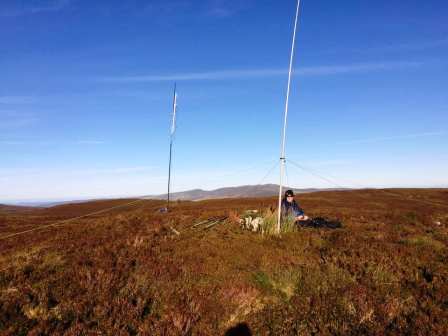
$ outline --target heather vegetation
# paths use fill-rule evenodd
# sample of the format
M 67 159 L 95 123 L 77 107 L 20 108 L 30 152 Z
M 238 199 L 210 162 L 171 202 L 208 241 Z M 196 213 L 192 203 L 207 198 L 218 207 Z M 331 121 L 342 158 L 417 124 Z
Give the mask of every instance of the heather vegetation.
M 370 190 L 363 191 L 326 192 L 302 195 L 299 199 L 309 215 L 341 220 L 343 228 L 334 230 L 302 228 L 282 233 L 281 237 L 242 230 L 237 218 L 248 210 L 265 211 L 277 204 L 274 198 L 218 200 L 176 203 L 167 215 L 157 212 L 164 203 L 157 201 L 147 201 L 73 222 L 0 241 L 0 335 L 223 335 L 238 332 L 261 335 L 448 335 L 448 190 L 399 190 L 391 193 Z M 7 212 L 0 213 L 0 237 L 125 202 L 118 200 L 62 206 L 47 209 Z M 203 221 L 214 224 L 194 225 Z

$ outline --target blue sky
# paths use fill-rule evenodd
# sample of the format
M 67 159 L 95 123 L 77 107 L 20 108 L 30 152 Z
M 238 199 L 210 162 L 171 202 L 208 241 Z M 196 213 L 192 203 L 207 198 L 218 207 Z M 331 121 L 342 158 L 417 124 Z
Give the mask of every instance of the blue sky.
M 78 0 L 43 0 L 25 1 L 1 0 L 0 8 L 0 200 L 65 199 L 112 196 L 157 194 L 165 191 L 172 87 L 176 79 L 179 89 L 179 112 L 175 148 L 173 189 L 178 191 L 194 188 L 210 189 L 225 186 L 278 182 L 278 168 L 262 179 L 278 159 L 295 1 L 253 0 L 94 1 Z M 448 3 L 444 1 L 345 1 L 303 0 L 291 99 L 287 149 L 288 158 L 344 186 L 404 187 L 448 186 L 448 95 Z M 290 163 L 288 167 L 288 183 L 297 187 L 334 187 L 329 182 L 299 169 Z

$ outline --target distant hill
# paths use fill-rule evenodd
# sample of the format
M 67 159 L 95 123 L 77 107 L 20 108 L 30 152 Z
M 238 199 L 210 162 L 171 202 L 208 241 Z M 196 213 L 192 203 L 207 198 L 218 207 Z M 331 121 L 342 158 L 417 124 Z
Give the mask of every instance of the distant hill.
M 210 199 L 243 198 L 269 197 L 278 195 L 279 185 L 273 184 L 266 184 L 262 185 L 249 185 L 221 188 L 213 190 L 208 190 L 196 189 L 180 192 L 171 193 L 171 199 L 173 200 L 196 201 Z M 121 199 L 124 197 L 112 197 L 108 198 L 101 198 L 81 200 L 73 200 L 69 201 L 65 200 L 57 201 L 14 202 L 9 205 L 0 205 L 0 211 L 6 212 L 25 211 L 35 208 L 49 208 L 66 204 L 81 203 L 89 203 L 87 202 L 106 200 Z M 305 193 L 309 193 L 321 191 L 344 190 L 335 188 L 321 189 L 314 188 L 300 189 L 289 187 L 284 187 L 284 191 L 291 188 L 296 194 Z M 168 198 L 166 194 L 144 197 L 148 199 L 160 200 Z M 127 197 L 125 198 L 136 198 L 138 197 Z
M 263 197 L 268 197 L 277 195 L 279 190 L 279 185 L 273 184 L 266 184 L 264 185 L 248 185 L 242 186 L 221 188 L 209 191 L 198 189 L 173 193 L 171 195 L 171 199 L 176 200 L 188 200 L 195 201 L 208 199 L 231 198 L 240 198 Z M 315 189 L 317 188 L 300 189 L 288 187 L 285 187 L 284 190 L 291 189 L 297 194 L 304 193 L 309 193 L 321 191 L 336 190 L 342 190 L 340 189 Z M 154 196 L 148 198 L 159 199 L 167 199 L 167 194 Z
M 97 199 L 93 199 L 79 200 L 73 199 L 75 200 L 48 201 L 14 201 L 10 203 L 4 204 L 0 204 L 0 208 L 2 206 L 14 206 L 20 208 L 49 208 L 55 206 L 67 204 L 78 203 L 90 202 L 95 200 Z
M 10 205 L 0 204 L 0 213 L 20 213 L 32 210 L 34 209 L 33 207 L 23 206 Z

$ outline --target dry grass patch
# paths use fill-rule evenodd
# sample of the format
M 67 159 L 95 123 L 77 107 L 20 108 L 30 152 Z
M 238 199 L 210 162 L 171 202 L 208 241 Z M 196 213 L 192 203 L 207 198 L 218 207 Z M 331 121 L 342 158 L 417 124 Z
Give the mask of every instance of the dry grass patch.
M 437 251 L 440 251 L 446 248 L 445 244 L 427 235 L 419 235 L 407 239 L 406 238 L 404 242 L 409 245 L 414 246 L 425 248 L 429 248 L 433 249 Z

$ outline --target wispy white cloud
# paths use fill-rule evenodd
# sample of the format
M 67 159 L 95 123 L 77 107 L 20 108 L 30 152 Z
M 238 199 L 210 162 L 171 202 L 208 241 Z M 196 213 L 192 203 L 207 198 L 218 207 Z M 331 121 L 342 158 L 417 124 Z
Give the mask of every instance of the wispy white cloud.
M 223 70 L 204 72 L 180 73 L 176 74 L 156 75 L 122 76 L 100 78 L 101 81 L 112 82 L 152 82 L 175 81 L 191 81 L 214 80 L 245 79 L 249 79 L 281 76 L 287 73 L 287 69 L 278 69 Z M 325 76 L 354 73 L 352 74 L 360 73 L 381 71 L 394 70 L 419 67 L 423 64 L 422 62 L 402 61 L 397 62 L 367 63 L 341 65 L 317 66 L 302 67 L 295 71 L 295 75 L 308 76 Z
M 232 15 L 233 13 L 232 11 L 226 8 L 220 7 L 214 7 L 216 8 L 212 8 L 208 11 L 208 15 L 218 17 L 228 17 Z
M 176 74 L 158 75 L 127 76 L 115 77 L 109 77 L 101 78 L 102 81 L 115 82 L 151 82 L 174 81 L 186 81 L 209 80 L 223 80 L 241 78 L 239 79 L 250 78 L 277 76 L 285 73 L 285 70 L 281 69 L 256 69 L 252 70 L 222 70 L 207 72 L 181 73 Z
M 24 117 L 7 120 L 3 120 L 0 124 L 0 129 L 4 129 L 19 128 L 31 125 L 38 121 L 38 118 L 34 117 L 28 117 Z
M 155 168 L 152 166 L 134 166 L 132 167 L 120 167 L 116 168 L 94 169 L 90 169 L 74 171 L 70 171 L 68 172 L 69 174 L 80 175 L 89 175 L 112 174 L 127 174 L 142 173 L 151 171 Z
M 32 103 L 36 101 L 35 97 L 31 96 L 0 96 L 0 104 L 28 104 Z
M 172 17 L 173 15 L 185 13 L 187 11 L 194 15 L 211 17 L 216 18 L 228 18 L 252 6 L 254 1 L 252 0 L 205 0 L 201 1 L 179 0 L 172 0 L 168 1 L 150 1 L 142 7 L 142 5 L 138 3 L 132 3 L 130 7 L 144 14 L 151 14 L 157 16 L 162 15 L 166 18 L 167 16 Z
M 237 0 L 230 1 L 228 0 L 209 0 L 205 2 L 205 13 L 209 16 L 220 18 L 225 18 L 233 16 L 238 13 L 245 9 L 247 9 L 254 5 L 252 0 L 243 0 L 245 1 Z
M 105 141 L 99 140 L 79 140 L 74 143 L 81 145 L 101 145 L 106 143 Z
M 0 109 L 0 117 L 3 118 L 17 115 L 17 112 L 13 110 L 6 110 Z
M 0 140 L 0 145 L 25 146 L 35 145 L 40 146 L 63 145 L 72 145 L 93 146 L 102 145 L 108 142 L 101 140 L 80 140 L 69 142 L 61 143 L 63 142 L 56 141 L 34 140 L 33 141 L 29 140 L 16 140 L 9 139 L 5 140 Z M 6 124 L 6 126 L 13 126 L 12 122 L 11 125 Z M 0 130 L 3 126 L 5 125 L 0 125 Z M 19 122 L 16 123 L 19 124 Z
M 380 52 L 380 53 L 403 52 L 423 50 L 444 47 L 448 47 L 448 37 L 446 38 L 432 40 L 403 43 L 395 43 L 387 45 L 381 45 L 364 47 L 354 48 L 339 48 L 328 50 L 329 53 L 351 52 L 364 54 L 365 53 Z
M 139 11 L 145 14 L 164 15 L 182 12 L 192 7 L 193 3 L 187 0 L 172 0 L 168 1 L 164 1 L 160 2 L 152 1 L 145 2 L 143 7 L 139 4 L 134 3 L 134 9 Z
M 347 141 L 340 142 L 336 142 L 336 144 L 341 145 L 361 144 L 372 143 L 383 142 L 387 141 L 400 140 L 413 139 L 431 137 L 444 136 L 448 134 L 448 132 L 444 131 L 439 131 L 435 132 L 429 132 L 417 133 L 407 134 L 392 136 L 381 137 L 371 138 L 358 139 Z
M 21 145 L 25 145 L 26 143 L 27 142 L 12 140 L 0 140 L 0 145 L 13 146 Z
M 0 4 L 0 17 L 15 17 L 24 15 L 29 14 L 34 14 L 50 12 L 56 12 L 64 9 L 70 5 L 73 0 L 42 0 L 40 1 L 25 1 L 17 2 L 16 4 L 8 6 L 4 4 Z
M 308 161 L 304 162 L 306 165 L 314 167 L 318 167 L 335 166 L 343 166 L 352 164 L 352 162 L 348 160 L 337 159 L 333 159 L 333 160 L 312 161 Z M 295 161 L 297 160 L 295 159 L 294 159 Z
M 52 12 L 59 11 L 67 7 L 73 1 L 71 0 L 52 0 L 54 1 L 49 1 L 45 2 L 39 6 L 30 7 L 29 11 L 33 13 L 46 12 Z
M 366 63 L 343 65 L 320 66 L 299 68 L 296 73 L 300 75 L 309 76 L 322 76 L 355 73 L 361 73 L 382 71 L 393 70 L 397 70 L 422 66 L 425 63 L 413 61 L 399 61 L 397 62 Z
M 49 141 L 38 141 L 40 140 L 32 141 L 26 140 L 6 139 L 2 139 L 4 140 L 0 140 L 0 145 L 9 146 L 50 146 L 56 144 L 60 144 L 60 143 Z
M 448 37 L 446 38 L 428 41 L 422 41 L 415 43 L 406 43 L 398 44 L 394 45 L 382 46 L 376 48 L 377 50 L 386 51 L 397 51 L 395 50 L 403 51 L 420 50 L 440 47 L 444 46 L 448 46 Z M 368 50 L 371 49 L 370 50 L 374 49 L 373 47 L 371 48 L 367 48 Z
M 23 127 L 28 126 L 35 123 L 38 119 L 34 114 L 23 112 L 19 112 L 11 110 L 0 110 L 0 129 L 4 129 L 19 128 Z
M 27 177 L 29 178 L 43 176 L 54 176 L 52 177 L 61 176 L 83 176 L 106 175 L 117 175 L 140 174 L 146 173 L 154 171 L 157 167 L 153 166 L 134 166 L 130 167 L 118 167 L 96 168 L 91 168 L 71 170 L 44 169 L 28 168 L 4 168 L 0 169 L 0 175 L 4 178 L 10 178 L 17 177 L 22 178 Z
M 222 18 L 231 16 L 234 14 L 234 10 L 230 7 L 229 6 L 228 2 L 227 2 L 223 0 L 211 0 L 206 11 L 207 15 L 215 17 L 222 17 Z

